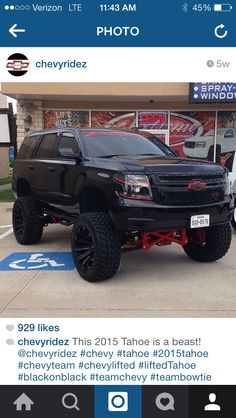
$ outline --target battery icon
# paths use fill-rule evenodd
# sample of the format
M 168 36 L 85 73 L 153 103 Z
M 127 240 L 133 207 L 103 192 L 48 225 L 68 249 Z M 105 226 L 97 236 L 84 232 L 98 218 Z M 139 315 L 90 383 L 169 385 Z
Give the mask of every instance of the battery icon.
M 230 12 L 232 9 L 233 8 L 231 4 L 227 3 L 222 4 L 222 3 L 220 4 L 214 4 L 214 11 L 217 12 Z

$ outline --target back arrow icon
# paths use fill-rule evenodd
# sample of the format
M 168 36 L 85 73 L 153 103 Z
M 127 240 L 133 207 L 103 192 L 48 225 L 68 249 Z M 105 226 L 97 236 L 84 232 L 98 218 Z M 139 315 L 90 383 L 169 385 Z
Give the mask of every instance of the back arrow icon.
M 219 32 L 220 31 L 222 31 L 225 27 L 225 25 L 221 24 L 216 27 L 215 28 L 214 32 L 216 37 L 220 38 L 221 39 L 225 38 L 227 36 L 228 32 L 226 29 L 221 35 Z
M 16 38 L 17 36 L 17 32 L 25 32 L 25 29 L 15 29 L 17 28 L 17 24 L 14 24 L 9 30 L 9 31 L 12 36 Z

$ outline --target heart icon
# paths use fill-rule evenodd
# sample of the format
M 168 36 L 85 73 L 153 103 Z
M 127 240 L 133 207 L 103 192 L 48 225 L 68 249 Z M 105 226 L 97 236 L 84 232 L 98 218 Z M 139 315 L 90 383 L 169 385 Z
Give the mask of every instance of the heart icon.
M 161 398 L 161 400 L 160 401 L 163 406 L 167 406 L 169 404 L 170 400 L 169 398 L 163 398 L 165 397 Z
M 8 331 L 12 331 L 14 329 L 14 325 L 8 324 L 7 326 L 6 324 L 6 328 Z

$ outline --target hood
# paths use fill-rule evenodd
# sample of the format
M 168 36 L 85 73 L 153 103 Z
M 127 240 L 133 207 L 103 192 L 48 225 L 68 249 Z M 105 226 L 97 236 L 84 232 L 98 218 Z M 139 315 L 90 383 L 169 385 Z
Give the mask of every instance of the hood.
M 177 157 L 149 157 L 147 156 L 143 157 L 139 156 L 133 157 L 129 157 L 121 156 L 123 157 L 102 158 L 98 158 L 94 159 L 96 166 L 102 168 L 119 171 L 141 172 L 152 173 L 150 172 L 189 173 L 204 173 L 221 174 L 224 172 L 224 168 L 220 165 L 205 161 L 199 160 L 179 158 Z

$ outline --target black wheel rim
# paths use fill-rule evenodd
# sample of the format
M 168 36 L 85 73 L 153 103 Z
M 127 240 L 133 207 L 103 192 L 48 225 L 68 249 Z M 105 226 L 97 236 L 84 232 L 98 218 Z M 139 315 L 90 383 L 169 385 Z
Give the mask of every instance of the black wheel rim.
M 20 237 L 23 235 L 24 229 L 24 216 L 23 211 L 21 207 L 22 206 L 17 205 L 14 210 L 14 231 L 16 235 Z
M 80 267 L 84 270 L 89 270 L 92 266 L 94 259 L 94 245 L 91 233 L 90 232 L 85 226 L 80 226 L 76 231 L 75 235 L 74 246 L 74 251 L 76 258 L 77 261 Z

